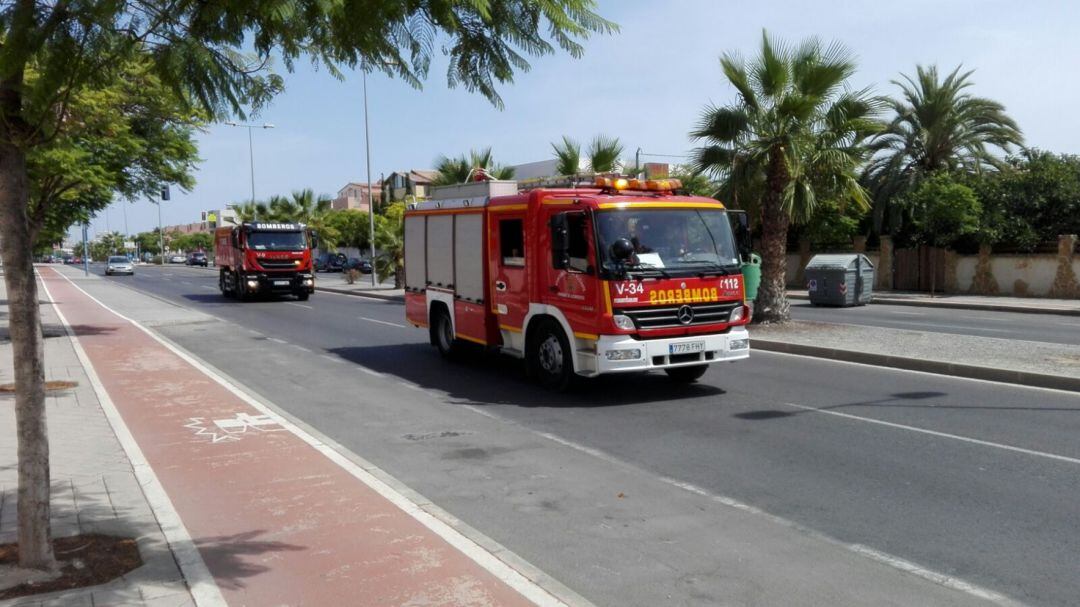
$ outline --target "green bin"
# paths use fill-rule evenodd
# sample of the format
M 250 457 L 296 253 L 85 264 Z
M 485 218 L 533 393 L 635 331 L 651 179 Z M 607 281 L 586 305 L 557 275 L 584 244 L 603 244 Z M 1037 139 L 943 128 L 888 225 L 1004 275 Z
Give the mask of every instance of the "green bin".
M 761 281 L 761 259 L 759 255 L 751 253 L 749 261 L 742 264 L 741 269 L 744 277 L 745 295 L 746 301 L 750 302 L 754 301 Z

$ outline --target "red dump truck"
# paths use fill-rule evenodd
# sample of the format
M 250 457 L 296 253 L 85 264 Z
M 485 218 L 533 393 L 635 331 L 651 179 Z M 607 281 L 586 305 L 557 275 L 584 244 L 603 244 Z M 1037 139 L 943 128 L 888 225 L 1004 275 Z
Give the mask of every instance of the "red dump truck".
M 314 276 L 312 264 L 312 249 L 317 246 L 316 235 L 303 224 L 267 222 L 246 222 L 238 226 L 217 228 L 215 235 L 215 263 L 219 268 L 219 288 L 224 296 L 245 300 L 260 294 L 291 294 L 303 302 L 314 292 Z
M 549 389 L 564 389 L 575 376 L 662 369 L 676 381 L 695 382 L 711 364 L 748 358 L 750 308 L 746 305 L 740 255 L 749 244 L 737 242 L 731 221 L 745 228 L 745 213 L 730 213 L 718 200 L 679 194 L 679 181 L 599 177 L 584 186 L 519 188 L 514 181 L 488 181 L 436 188 L 431 200 L 411 204 L 405 214 L 405 295 L 407 320 L 415 326 L 428 328 L 431 343 L 445 356 L 452 356 L 468 341 L 524 359 L 529 373 Z

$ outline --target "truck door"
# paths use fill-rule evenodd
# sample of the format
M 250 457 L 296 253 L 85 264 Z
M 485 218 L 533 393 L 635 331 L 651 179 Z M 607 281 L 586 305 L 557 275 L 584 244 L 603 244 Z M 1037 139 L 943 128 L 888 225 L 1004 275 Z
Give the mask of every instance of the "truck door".
M 552 213 L 547 224 L 549 229 L 548 242 L 552 243 L 553 255 L 539 261 L 543 266 L 544 281 L 542 287 L 544 303 L 558 307 L 566 317 L 575 334 L 590 335 L 597 333 L 598 304 L 597 265 L 590 216 L 583 211 Z M 555 252 L 555 242 L 559 237 L 554 233 L 558 230 L 565 230 L 565 252 Z M 562 216 L 555 221 L 551 221 L 558 215 Z
M 490 274 L 492 282 L 491 288 L 493 309 L 497 317 L 500 328 L 512 332 L 521 332 L 529 306 L 527 264 L 534 262 L 526 257 L 525 244 L 525 223 L 523 214 L 492 213 L 491 218 L 493 224 L 491 233 L 494 238 L 491 249 L 494 253 L 492 262 L 493 270 Z

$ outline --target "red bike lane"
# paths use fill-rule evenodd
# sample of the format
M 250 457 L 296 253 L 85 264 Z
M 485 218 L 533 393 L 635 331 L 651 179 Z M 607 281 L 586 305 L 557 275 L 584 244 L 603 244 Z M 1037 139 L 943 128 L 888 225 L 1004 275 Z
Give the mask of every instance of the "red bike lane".
M 51 296 L 84 349 L 100 381 L 172 503 L 227 603 L 234 605 L 528 605 L 533 603 L 475 560 L 297 435 L 277 417 L 265 414 L 135 325 L 97 302 L 53 269 L 41 273 Z

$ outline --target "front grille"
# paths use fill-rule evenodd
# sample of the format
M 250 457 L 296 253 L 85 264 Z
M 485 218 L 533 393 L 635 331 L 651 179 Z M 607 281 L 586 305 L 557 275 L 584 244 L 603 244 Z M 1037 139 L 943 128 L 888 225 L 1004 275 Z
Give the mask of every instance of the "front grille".
M 632 319 L 637 329 L 653 329 L 711 324 L 727 322 L 733 310 L 741 304 L 737 302 L 686 304 L 693 312 L 693 320 L 687 324 L 679 321 L 679 311 L 684 306 L 667 306 L 616 310 L 615 313 L 626 315 Z
M 268 259 L 259 259 L 258 262 L 260 266 L 266 269 L 292 269 L 297 267 L 295 260 L 289 259 L 276 260 Z

